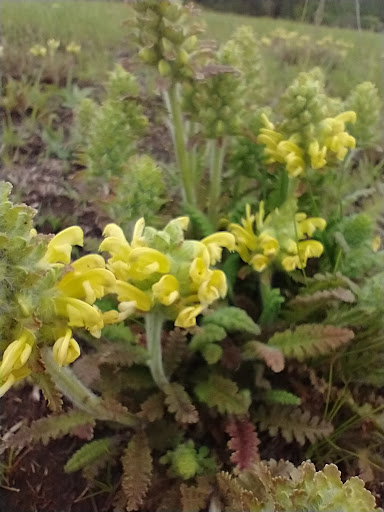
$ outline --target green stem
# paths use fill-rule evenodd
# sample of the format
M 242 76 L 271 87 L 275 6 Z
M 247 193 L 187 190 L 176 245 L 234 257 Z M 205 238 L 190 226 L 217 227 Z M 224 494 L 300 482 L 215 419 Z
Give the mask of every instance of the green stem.
M 162 359 L 162 355 L 161 338 L 163 322 L 163 316 L 159 313 L 154 311 L 147 314 L 145 318 L 145 323 L 147 342 L 149 357 L 148 365 L 150 369 L 153 379 L 160 389 L 164 389 L 169 383 L 164 371 Z
M 166 96 L 168 106 L 170 114 L 172 136 L 178 165 L 180 169 L 183 192 L 185 202 L 194 205 L 196 204 L 196 196 L 194 186 L 194 178 L 189 167 L 189 158 L 186 146 L 186 139 L 184 129 L 183 118 L 177 88 L 177 84 L 173 83 L 170 87 Z
M 212 140 L 211 145 L 211 153 L 210 176 L 209 202 L 208 207 L 208 215 L 213 225 L 215 225 L 217 220 L 218 210 L 218 203 L 221 195 L 222 173 L 223 166 L 226 146 L 225 139 L 222 139 L 222 141 Z
M 59 367 L 53 357 L 51 348 L 47 347 L 43 347 L 40 349 L 45 368 L 52 378 L 58 390 L 66 396 L 76 407 L 85 412 L 98 419 L 106 420 L 110 419 L 108 411 L 103 406 L 101 398 L 88 389 L 76 376 L 70 368 L 66 367 Z M 116 421 L 127 426 L 134 426 L 138 421 L 136 417 L 131 413 L 119 414 L 114 413 L 112 418 Z

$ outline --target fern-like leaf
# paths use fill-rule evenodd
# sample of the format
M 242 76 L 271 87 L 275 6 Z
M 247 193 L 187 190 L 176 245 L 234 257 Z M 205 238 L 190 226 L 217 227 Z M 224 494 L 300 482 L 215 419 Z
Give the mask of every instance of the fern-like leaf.
M 288 330 L 276 334 L 268 340 L 268 344 L 281 350 L 286 357 L 293 358 L 302 361 L 308 358 L 317 356 L 331 352 L 351 341 L 354 337 L 354 333 L 351 329 L 337 327 L 329 325 L 313 324 L 305 324 L 297 326 L 294 331 Z
M 280 293 L 280 290 L 277 288 L 271 288 L 266 286 L 262 284 L 262 293 L 263 307 L 262 312 L 257 321 L 262 325 L 268 325 L 276 321 L 279 315 L 281 308 L 281 306 L 285 299 Z
M 212 488 L 210 484 L 208 479 L 204 477 L 197 477 L 197 485 L 193 486 L 189 486 L 183 483 L 180 487 L 182 510 L 182 512 L 199 512 L 202 510 L 206 510 L 207 503 L 209 499 Z
M 197 423 L 199 418 L 198 413 L 189 396 L 182 385 L 176 383 L 172 383 L 163 389 L 163 390 L 166 395 L 165 402 L 169 412 L 175 414 L 176 422 L 184 424 Z
M 187 351 L 187 338 L 185 332 L 179 328 L 175 328 L 174 330 L 168 333 L 167 339 L 165 345 L 163 349 L 163 360 L 165 369 L 165 373 L 169 376 L 176 370 L 183 359 Z
M 256 462 L 259 458 L 258 446 L 260 442 L 253 424 L 247 420 L 232 419 L 228 424 L 226 428 L 226 432 L 232 438 L 228 442 L 228 448 L 233 452 L 230 459 L 232 463 L 236 465 L 239 470 L 242 470 L 250 468 L 252 464 Z
M 245 332 L 255 335 L 260 334 L 260 329 L 257 324 L 253 321 L 245 311 L 239 308 L 233 307 L 223 307 L 204 317 L 202 323 L 205 326 L 209 324 L 214 324 L 223 328 L 227 331 L 230 332 L 234 331 Z
M 256 341 L 250 341 L 244 345 L 243 357 L 247 360 L 262 359 L 270 369 L 276 373 L 280 372 L 285 368 L 285 363 L 284 356 L 280 349 L 273 347 L 271 347 L 263 343 Z
M 62 395 L 56 387 L 54 382 L 51 377 L 48 373 L 44 372 L 44 373 L 33 373 L 33 379 L 41 390 L 47 402 L 49 409 L 54 413 L 61 413 L 63 404 Z
M 28 445 L 34 442 L 40 442 L 46 446 L 51 440 L 60 438 L 68 434 L 71 434 L 74 428 L 90 424 L 93 426 L 95 425 L 95 420 L 87 414 L 76 410 L 72 410 L 64 414 L 50 416 L 33 421 L 30 426 L 24 426 L 6 442 L 7 447 L 16 446 L 20 448 Z
M 202 328 L 199 328 L 196 334 L 192 338 L 189 344 L 189 349 L 193 351 L 203 350 L 202 349 L 205 345 L 220 341 L 224 339 L 227 335 L 226 330 L 222 327 L 213 323 L 212 324 L 208 324 Z
M 72 455 L 72 456 L 67 462 L 64 467 L 64 471 L 68 473 L 76 472 L 84 467 L 93 463 L 98 459 L 104 455 L 109 453 L 113 440 L 112 438 L 108 437 L 101 439 L 92 441 L 84 445 Z
M 144 401 L 141 405 L 141 410 L 138 414 L 138 417 L 150 421 L 148 422 L 153 422 L 160 419 L 164 417 L 164 397 L 163 393 L 159 392 L 152 395 Z
M 195 388 L 195 392 L 200 402 L 206 403 L 210 407 L 216 407 L 219 413 L 238 414 L 236 415 L 246 414 L 250 405 L 251 400 L 250 395 L 248 390 L 239 390 L 237 384 L 231 380 L 216 374 L 213 374 L 207 381 L 198 383 Z
M 127 501 L 126 506 L 128 512 L 138 510 L 142 504 L 148 490 L 151 481 L 153 464 L 151 453 L 146 435 L 142 431 L 132 436 L 122 457 L 123 474 L 122 477 L 122 488 Z
M 311 417 L 310 412 L 296 407 L 283 407 L 275 405 L 267 408 L 261 406 L 257 411 L 254 418 L 258 425 L 261 431 L 268 431 L 270 436 L 274 437 L 280 432 L 284 439 L 290 444 L 295 439 L 300 445 L 304 445 L 307 439 L 313 444 L 316 440 L 329 436 L 333 430 L 332 425 L 316 416 Z
M 301 405 L 301 399 L 296 395 L 285 390 L 271 389 L 264 392 L 262 397 L 264 402 L 268 403 L 272 403 L 286 405 Z

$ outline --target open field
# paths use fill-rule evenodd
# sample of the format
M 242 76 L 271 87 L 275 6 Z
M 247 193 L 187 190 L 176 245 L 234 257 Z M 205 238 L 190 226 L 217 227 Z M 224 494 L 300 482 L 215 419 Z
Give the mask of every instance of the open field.
M 24 66 L 30 67 L 30 57 L 27 50 L 34 44 L 43 42 L 52 37 L 66 44 L 73 40 L 81 44 L 84 50 L 79 57 L 79 76 L 84 80 L 103 80 L 119 54 L 130 53 L 130 48 L 126 41 L 126 29 L 123 25 L 123 20 L 129 20 L 130 14 L 129 7 L 123 3 L 94 1 L 32 2 L 23 0 L 15 2 L 4 1 L 1 6 L 3 37 L 9 50 L 9 62 L 5 61 L 5 72 L 10 71 L 22 72 Z M 346 96 L 350 89 L 363 80 L 372 81 L 383 92 L 382 70 L 383 64 L 383 51 L 382 38 L 380 34 L 364 31 L 360 33 L 352 30 L 323 27 L 316 27 L 296 22 L 232 15 L 204 11 L 203 16 L 207 24 L 207 36 L 220 41 L 226 40 L 239 25 L 246 24 L 252 26 L 260 38 L 269 35 L 277 26 L 300 34 L 308 34 L 314 41 L 330 35 L 334 38 L 353 44 L 341 66 L 327 71 L 327 80 L 330 85 L 330 92 L 337 96 Z M 276 93 L 289 82 L 297 72 L 308 68 L 304 59 L 293 67 L 283 64 L 267 52 L 266 64 L 272 87 L 276 87 Z

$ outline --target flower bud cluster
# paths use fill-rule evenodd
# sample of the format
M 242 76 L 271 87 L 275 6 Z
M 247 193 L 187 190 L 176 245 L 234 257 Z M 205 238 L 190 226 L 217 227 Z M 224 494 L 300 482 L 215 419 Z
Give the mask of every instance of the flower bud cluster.
M 102 314 L 94 304 L 96 299 L 100 298 L 114 288 L 115 279 L 113 274 L 105 268 L 105 263 L 102 257 L 98 255 L 85 256 L 70 264 L 72 245 L 83 245 L 83 232 L 78 226 L 74 226 L 59 233 L 49 241 L 48 237 L 36 233 L 32 226 L 34 210 L 24 205 L 13 205 L 7 198 L 12 188 L 8 183 L 0 182 L 0 250 L 1 254 L 0 269 L 0 348 L 2 355 L 0 366 L 0 397 L 14 384 L 29 375 L 39 357 L 39 346 L 44 343 L 53 344 L 53 355 L 57 363 L 61 366 L 69 364 L 80 355 L 80 347 L 72 335 L 72 328 L 86 328 L 93 336 L 98 337 L 104 324 L 111 321 L 110 314 Z
M 278 162 L 284 164 L 290 177 L 296 177 L 305 173 L 306 168 L 320 169 L 329 164 L 333 164 L 344 159 L 349 149 L 354 148 L 356 144 L 355 138 L 346 131 L 346 123 L 353 123 L 357 120 L 355 112 L 349 111 L 330 117 L 328 113 L 328 102 L 323 90 L 320 73 L 317 69 L 310 73 L 301 73 L 282 97 L 281 108 L 284 118 L 277 128 L 268 119 L 263 113 L 261 117 L 265 126 L 259 131 L 258 142 L 265 145 L 265 152 L 269 163 Z
M 262 57 L 260 52 L 258 40 L 254 31 L 250 26 L 243 25 L 236 30 L 230 39 L 226 42 L 221 51 L 222 59 L 223 63 L 227 64 L 236 68 L 241 72 L 242 76 L 241 86 L 239 92 L 248 108 L 252 108 L 259 104 L 263 97 L 264 90 Z
M 193 63 L 199 57 L 200 49 L 197 35 L 202 32 L 202 26 L 196 19 L 197 11 L 189 4 L 184 6 L 180 0 L 135 0 L 134 6 L 135 19 L 130 23 L 132 36 L 139 48 L 139 57 L 145 64 L 155 67 L 163 77 L 168 77 L 175 81 L 181 81 L 194 75 Z
M 145 226 L 144 219 L 140 219 L 135 226 L 131 242 L 128 242 L 121 228 L 115 224 L 108 224 L 104 231 L 105 239 L 100 246 L 100 251 L 110 252 L 111 257 L 107 260 L 107 267 L 116 277 L 116 293 L 120 302 L 119 309 L 132 307 L 141 312 L 157 311 L 164 317 L 174 321 L 176 326 L 187 328 L 195 325 L 197 316 L 217 299 L 224 298 L 227 292 L 226 278 L 224 272 L 210 268 L 220 260 L 223 246 L 234 251 L 235 239 L 231 233 L 214 233 L 200 241 L 184 239 L 184 231 L 188 226 L 189 220 L 186 216 L 173 220 L 161 231 Z
M 205 137 L 213 139 L 221 137 L 225 135 L 232 135 L 239 132 L 242 122 L 242 114 L 244 110 L 244 98 L 241 93 L 242 85 L 242 79 L 240 74 L 236 69 L 226 65 L 218 64 L 212 64 L 211 72 L 201 80 L 190 81 L 184 84 L 183 93 L 183 109 L 192 121 L 199 123 L 202 132 Z
M 48 54 L 51 59 L 55 54 L 59 48 L 61 43 L 57 39 L 52 38 L 46 41 L 46 45 L 38 44 L 33 45 L 29 50 L 30 54 L 36 57 L 44 57 Z M 65 51 L 70 54 L 76 55 L 80 53 L 81 49 L 81 45 L 76 43 L 73 41 L 65 46 Z
M 236 238 L 236 250 L 244 262 L 249 263 L 257 272 L 262 272 L 273 262 L 288 272 L 305 267 L 309 258 L 320 257 L 323 251 L 323 247 L 321 243 L 311 238 L 317 229 L 323 230 L 327 224 L 324 219 L 316 217 L 307 217 L 305 213 L 297 212 L 297 207 L 295 202 L 285 204 L 280 210 L 276 209 L 265 218 L 264 205 L 261 201 L 258 214 L 251 214 L 250 206 L 247 205 L 245 217 L 240 224 L 230 224 L 229 229 Z
M 355 87 L 345 102 L 347 108 L 356 112 L 357 119 L 355 124 L 349 130 L 351 134 L 357 141 L 360 146 L 365 146 L 376 143 L 380 140 L 380 124 L 382 117 L 382 103 L 376 86 L 370 82 L 363 82 Z

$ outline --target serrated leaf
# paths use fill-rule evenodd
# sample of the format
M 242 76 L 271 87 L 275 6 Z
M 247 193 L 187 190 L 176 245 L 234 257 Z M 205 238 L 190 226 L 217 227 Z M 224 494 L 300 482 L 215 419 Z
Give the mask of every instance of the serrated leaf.
M 63 405 L 62 395 L 55 385 L 54 382 L 48 373 L 33 373 L 33 379 L 40 388 L 47 402 L 49 409 L 54 413 L 58 413 L 62 411 Z
M 148 440 L 144 432 L 141 432 L 133 435 L 128 444 L 121 459 L 123 468 L 122 483 L 122 488 L 127 501 L 126 508 L 127 512 L 139 510 L 147 493 L 151 480 L 153 466 L 151 452 L 149 447 Z
M 350 341 L 354 338 L 354 333 L 351 329 L 337 327 L 329 325 L 313 324 L 304 324 L 296 327 L 294 331 L 289 329 L 283 332 L 277 333 L 268 340 L 268 345 L 280 349 L 286 357 L 293 358 L 302 361 L 307 358 L 314 357 L 331 352 Z
M 256 411 L 255 420 L 262 431 L 268 430 L 270 436 L 274 437 L 280 432 L 284 439 L 290 444 L 295 439 L 300 445 L 304 445 L 307 439 L 313 444 L 316 440 L 329 436 L 333 430 L 333 425 L 315 416 L 311 417 L 310 411 L 288 406 L 284 407 L 273 405 L 266 409 L 263 405 Z
M 138 417 L 148 420 L 149 422 L 153 422 L 160 419 L 164 416 L 164 394 L 160 392 L 152 395 L 148 398 L 141 405 L 141 410 L 138 414 Z
M 262 399 L 267 403 L 272 403 L 286 405 L 301 405 L 301 399 L 297 396 L 285 390 L 272 389 L 266 390 L 263 394 Z
M 174 330 L 168 333 L 167 339 L 165 345 L 163 349 L 163 359 L 165 372 L 167 376 L 171 376 L 173 372 L 177 369 L 184 357 L 187 351 L 187 337 L 184 330 L 179 328 L 175 328 Z
M 258 446 L 260 442 L 253 424 L 246 420 L 233 419 L 228 424 L 225 429 L 227 433 L 231 438 L 227 444 L 229 449 L 233 452 L 230 459 L 232 463 L 236 465 L 239 470 L 249 469 L 259 458 L 259 453 Z
M 202 323 L 205 327 L 209 324 L 214 324 L 223 328 L 227 331 L 230 332 L 234 331 L 245 332 L 256 335 L 260 334 L 260 328 L 249 316 L 244 310 L 234 307 L 223 307 L 204 317 Z
M 202 328 L 199 328 L 197 333 L 193 336 L 188 346 L 190 350 L 195 351 L 201 350 L 205 345 L 223 340 L 227 334 L 224 328 L 220 326 L 213 323 L 211 324 L 206 325 Z
M 176 421 L 183 424 L 197 423 L 199 418 L 198 413 L 189 396 L 182 385 L 176 383 L 172 383 L 162 389 L 166 395 L 165 402 L 169 412 L 175 414 Z
M 320 305 L 328 303 L 332 304 L 332 300 L 336 300 L 341 302 L 352 303 L 356 302 L 355 296 L 350 290 L 343 288 L 332 288 L 334 289 L 318 291 L 312 294 L 299 295 L 297 296 L 289 302 L 289 306 L 304 305 L 311 305 L 320 303 Z
M 207 503 L 209 498 L 212 491 L 212 487 L 210 484 L 208 479 L 203 477 L 197 477 L 197 485 L 189 486 L 185 484 L 181 484 L 180 487 L 182 510 L 182 512 L 199 512 L 202 510 L 206 510 Z
M 72 455 L 72 456 L 67 462 L 64 467 L 64 471 L 67 473 L 75 472 L 94 462 L 100 457 L 106 454 L 108 454 L 113 441 L 111 437 L 105 438 L 93 441 L 84 445 Z
M 285 363 L 284 356 L 280 349 L 273 347 L 271 347 L 263 343 L 256 341 L 251 341 L 246 343 L 243 350 L 243 355 L 246 360 L 262 359 L 270 369 L 272 369 L 276 373 L 280 372 L 285 368 Z
M 248 390 L 239 390 L 237 384 L 231 380 L 221 376 L 213 374 L 207 381 L 198 383 L 195 388 L 196 395 L 201 402 L 205 403 L 210 407 L 216 407 L 220 414 L 225 414 L 224 413 L 241 415 L 247 412 L 251 402 L 250 394 Z

